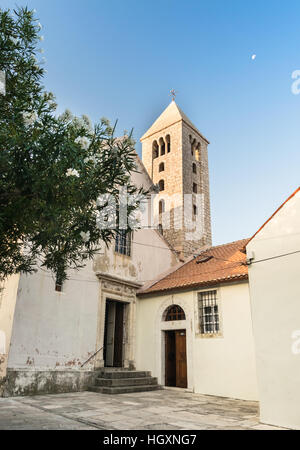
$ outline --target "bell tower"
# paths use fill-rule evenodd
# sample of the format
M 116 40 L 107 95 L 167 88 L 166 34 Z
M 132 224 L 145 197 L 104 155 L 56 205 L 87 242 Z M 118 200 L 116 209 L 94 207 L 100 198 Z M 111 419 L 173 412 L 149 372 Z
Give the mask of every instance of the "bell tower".
M 159 192 L 155 199 L 153 207 L 157 225 L 169 243 L 185 258 L 211 245 L 211 228 L 209 182 L 207 147 L 209 142 L 198 130 L 181 110 L 173 99 L 169 105 L 141 138 L 142 146 L 142 160 L 154 184 L 159 185 Z

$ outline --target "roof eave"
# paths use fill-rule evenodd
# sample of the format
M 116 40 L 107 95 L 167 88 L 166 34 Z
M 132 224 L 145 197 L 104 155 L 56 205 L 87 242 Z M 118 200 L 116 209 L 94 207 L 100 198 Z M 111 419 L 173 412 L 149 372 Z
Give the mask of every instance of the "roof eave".
M 275 211 L 263 224 L 254 234 L 249 240 L 246 245 L 246 248 L 250 242 L 251 241 L 253 240 L 267 224 L 268 222 L 272 220 L 275 215 L 282 209 L 287 202 L 297 194 L 300 190 L 300 185 Z
M 172 287 L 164 289 L 151 290 L 142 292 L 142 290 L 137 291 L 137 296 L 141 296 L 162 295 L 177 292 L 188 291 L 196 289 L 200 287 L 205 287 L 209 286 L 211 287 L 229 283 L 234 283 L 242 281 L 248 280 L 248 274 L 240 274 L 242 275 L 231 277 L 226 278 L 200 282 L 194 283 L 188 285 L 176 287 Z

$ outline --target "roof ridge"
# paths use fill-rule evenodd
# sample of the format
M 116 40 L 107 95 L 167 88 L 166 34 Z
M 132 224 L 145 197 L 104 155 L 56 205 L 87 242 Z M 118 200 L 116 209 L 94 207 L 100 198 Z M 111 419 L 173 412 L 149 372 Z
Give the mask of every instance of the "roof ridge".
M 202 254 L 202 253 L 216 248 L 223 247 L 238 243 L 238 242 L 247 241 L 251 239 L 249 238 L 243 238 L 245 239 L 241 239 L 227 243 L 223 244 L 221 244 L 209 247 L 201 252 L 194 257 L 196 257 Z
M 262 225 L 252 236 L 249 240 L 247 244 L 258 234 L 277 213 L 284 207 L 287 202 L 297 194 L 300 190 L 300 186 L 299 186 L 274 212 Z

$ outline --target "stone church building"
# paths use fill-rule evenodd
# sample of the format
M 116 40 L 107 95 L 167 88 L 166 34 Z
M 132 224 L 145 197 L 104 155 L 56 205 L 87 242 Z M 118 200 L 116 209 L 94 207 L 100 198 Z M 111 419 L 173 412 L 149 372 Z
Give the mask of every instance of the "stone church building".
M 61 287 L 57 286 L 50 272 L 40 269 L 33 275 L 13 276 L 7 280 L 0 298 L 0 392 L 5 396 L 61 392 L 90 389 L 101 392 L 116 393 L 155 389 L 161 386 L 171 386 L 201 393 L 253 400 L 257 399 L 256 377 L 245 248 L 247 240 L 212 248 L 208 159 L 208 142 L 173 100 L 142 137 L 142 160 L 136 155 L 138 172 L 132 174 L 133 183 L 150 190 L 153 185 L 159 185 L 159 191 L 153 198 L 154 225 L 117 238 L 110 248 L 103 247 L 98 255 L 82 270 L 69 272 L 69 278 Z

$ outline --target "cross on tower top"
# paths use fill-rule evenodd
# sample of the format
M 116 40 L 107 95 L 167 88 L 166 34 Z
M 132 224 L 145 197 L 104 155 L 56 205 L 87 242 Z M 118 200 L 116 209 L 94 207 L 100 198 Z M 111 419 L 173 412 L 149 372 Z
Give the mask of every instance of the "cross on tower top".
M 173 89 L 170 90 L 170 94 L 172 97 L 172 101 L 175 101 L 175 99 L 177 92 Z

